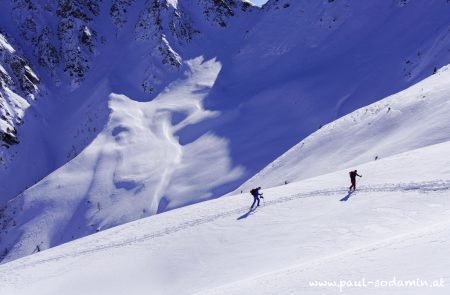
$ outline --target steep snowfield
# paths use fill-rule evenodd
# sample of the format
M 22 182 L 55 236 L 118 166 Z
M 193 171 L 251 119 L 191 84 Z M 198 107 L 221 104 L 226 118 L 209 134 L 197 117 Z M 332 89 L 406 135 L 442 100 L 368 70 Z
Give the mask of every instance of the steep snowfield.
M 130 99 L 123 95 L 111 94 L 109 102 L 110 113 L 108 123 L 95 139 L 81 154 L 34 186 L 10 201 L 2 212 L 3 229 L 0 234 L 2 245 L 10 252 L 5 261 L 32 254 L 36 248 L 45 249 L 107 228 L 191 203 L 194 195 L 196 202 L 210 197 L 209 190 L 213 187 L 237 178 L 242 172 L 237 168 L 232 169 L 227 156 L 227 142 L 211 134 L 206 134 L 188 145 L 181 146 L 175 136 L 176 131 L 216 114 L 203 109 L 202 100 L 214 82 L 221 66 L 216 60 L 204 61 L 200 58 L 189 62 L 190 70 L 186 72 L 186 78 L 173 84 L 164 92 L 154 100 L 149 102 L 138 102 Z M 20 230 L 8 231 L 8 225 Z M 212 160 L 215 165 L 206 170 Z
M 265 204 L 252 213 L 247 211 L 252 198 L 248 194 L 226 197 L 178 209 L 121 226 L 18 260 L 0 266 L 0 289 L 4 294 L 135 294 L 339 294 L 339 287 L 311 287 L 314 281 L 350 280 L 354 281 L 403 280 L 443 281 L 443 287 L 428 288 L 410 287 L 390 287 L 343 288 L 347 294 L 448 294 L 450 278 L 448 259 L 450 224 L 450 158 L 441 156 L 450 150 L 450 141 L 397 155 L 359 166 L 362 176 L 358 192 L 349 195 L 346 190 L 348 180 L 347 169 L 280 187 L 264 190 Z
M 441 68 L 438 73 L 403 91 L 360 109 L 333 122 L 324 126 L 319 130 L 303 140 L 257 174 L 244 184 L 238 190 L 248 190 L 252 187 L 259 186 L 267 187 L 280 185 L 286 182 L 291 182 L 331 172 L 339 169 L 355 167 L 359 164 L 387 157 L 391 155 L 450 140 L 450 66 Z M 446 153 L 442 154 L 442 158 L 447 157 Z

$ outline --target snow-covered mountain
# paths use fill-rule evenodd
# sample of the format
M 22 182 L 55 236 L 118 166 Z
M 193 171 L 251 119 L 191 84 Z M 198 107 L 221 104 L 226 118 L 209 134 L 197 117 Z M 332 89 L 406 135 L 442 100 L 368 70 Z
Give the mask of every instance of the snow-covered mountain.
M 252 197 L 247 194 L 221 198 L 182 208 L 133 222 L 14 261 L 0 266 L 0 288 L 4 294 L 24 295 L 81 294 L 284 294 L 434 294 L 448 294 L 450 275 L 448 255 L 450 226 L 450 200 L 448 196 L 450 188 L 450 158 L 441 156 L 450 150 L 450 141 L 401 154 L 358 166 L 364 176 L 359 190 L 352 195 L 347 192 L 347 169 L 318 177 L 264 190 L 265 203 L 255 211 L 248 212 Z M 357 284 L 351 287 L 349 282 L 363 282 L 367 285 Z
M 159 0 L 137 1 L 130 0 L 98 1 L 64 0 L 55 1 L 11 0 L 0 3 L 0 61 L 2 77 L 11 77 L 1 84 L 1 103 L 12 110 L 2 124 L 2 137 L 6 146 L 1 151 L 0 187 L 1 217 L 0 247 L 4 261 L 15 259 L 113 226 L 224 194 L 234 189 L 319 127 L 341 116 L 406 88 L 433 74 L 439 68 L 450 63 L 450 38 L 449 3 L 443 0 L 427 1 L 315 1 L 271 0 L 261 8 L 236 0 Z M 21 61 L 15 72 L 10 61 L 14 55 Z M 398 149 L 390 154 L 408 150 Z

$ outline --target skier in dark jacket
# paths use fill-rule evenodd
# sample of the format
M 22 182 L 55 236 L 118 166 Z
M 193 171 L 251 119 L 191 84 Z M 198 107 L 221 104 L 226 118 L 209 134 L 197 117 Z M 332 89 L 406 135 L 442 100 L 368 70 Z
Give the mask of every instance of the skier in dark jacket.
M 362 177 L 362 175 L 359 175 L 357 172 L 357 170 L 356 170 L 349 172 L 349 173 L 351 181 L 351 186 L 349 187 L 349 191 L 351 191 L 353 187 L 353 192 L 355 189 L 356 191 L 356 176 Z
M 262 187 L 259 187 L 252 189 L 250 192 L 254 198 L 254 200 L 252 204 L 250 209 L 253 209 L 254 206 L 257 201 L 257 206 L 255 207 L 258 207 L 260 203 L 260 197 L 263 198 L 262 195 L 262 193 L 259 193 L 259 191 L 261 188 Z

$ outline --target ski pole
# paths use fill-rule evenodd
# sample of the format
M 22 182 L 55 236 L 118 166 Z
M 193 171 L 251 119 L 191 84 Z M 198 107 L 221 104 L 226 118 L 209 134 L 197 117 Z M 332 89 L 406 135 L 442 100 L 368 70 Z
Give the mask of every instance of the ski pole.
M 363 182 L 362 177 L 363 179 L 362 175 L 359 177 L 358 186 L 360 188 Z

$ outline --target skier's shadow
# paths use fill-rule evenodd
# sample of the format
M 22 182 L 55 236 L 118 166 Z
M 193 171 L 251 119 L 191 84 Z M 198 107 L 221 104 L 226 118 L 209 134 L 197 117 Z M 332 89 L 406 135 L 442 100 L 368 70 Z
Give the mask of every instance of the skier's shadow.
M 339 201 L 344 202 L 345 202 L 350 198 L 354 191 L 349 191 L 347 195 Z
M 255 207 L 255 209 L 251 209 L 247 212 L 241 216 L 236 219 L 239 220 L 245 219 L 253 213 L 256 209 Z

